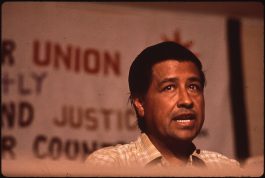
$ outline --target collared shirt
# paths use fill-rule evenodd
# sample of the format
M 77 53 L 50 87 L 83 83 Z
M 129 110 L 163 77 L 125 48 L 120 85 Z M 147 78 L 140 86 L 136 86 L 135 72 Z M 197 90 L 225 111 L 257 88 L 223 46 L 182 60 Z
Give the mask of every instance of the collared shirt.
M 128 144 L 112 146 L 100 149 L 96 151 L 89 155 L 85 162 L 87 165 L 100 166 L 114 166 L 125 167 L 138 166 L 142 167 L 149 166 L 153 166 L 166 167 L 170 165 L 166 159 L 162 155 L 152 143 L 146 134 L 142 133 L 137 139 L 137 140 L 132 142 Z M 239 168 L 239 163 L 235 160 L 229 158 L 219 153 L 210 151 L 195 149 L 193 153 L 190 155 L 186 166 L 202 166 L 210 168 L 214 168 L 235 167 Z

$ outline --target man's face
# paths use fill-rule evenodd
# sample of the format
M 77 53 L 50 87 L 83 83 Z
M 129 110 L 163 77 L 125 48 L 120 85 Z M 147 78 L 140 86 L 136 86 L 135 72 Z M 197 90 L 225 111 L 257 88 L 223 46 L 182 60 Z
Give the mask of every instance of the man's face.
M 187 61 L 180 62 L 175 60 L 166 60 L 154 65 L 152 69 L 152 77 L 150 86 L 143 101 L 144 117 L 148 134 L 154 138 L 167 139 L 176 139 L 180 141 L 190 141 L 197 136 L 204 122 L 204 102 L 203 87 L 198 70 L 194 63 Z

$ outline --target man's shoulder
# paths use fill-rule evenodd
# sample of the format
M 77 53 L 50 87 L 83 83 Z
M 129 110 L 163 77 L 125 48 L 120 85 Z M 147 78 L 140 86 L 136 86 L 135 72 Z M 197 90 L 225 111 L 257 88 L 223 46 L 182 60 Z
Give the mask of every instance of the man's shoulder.
M 132 152 L 131 150 L 137 149 L 135 147 L 135 142 L 130 142 L 132 143 L 124 144 L 118 144 L 114 146 L 110 146 L 99 149 L 90 154 L 87 158 L 85 162 L 86 164 L 90 165 L 94 165 L 101 166 L 99 165 L 106 166 L 121 165 L 128 156 L 127 154 Z
M 233 166 L 238 167 L 240 166 L 239 162 L 234 159 L 228 157 L 220 153 L 213 151 L 204 150 L 200 150 L 199 156 L 207 165 L 212 166 L 210 165 L 217 166 Z

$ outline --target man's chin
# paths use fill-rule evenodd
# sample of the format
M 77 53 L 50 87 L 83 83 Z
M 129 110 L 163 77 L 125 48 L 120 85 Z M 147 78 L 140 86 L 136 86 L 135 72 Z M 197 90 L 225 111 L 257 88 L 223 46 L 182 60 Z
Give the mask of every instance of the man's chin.
M 190 134 L 184 133 L 186 134 L 175 134 L 174 139 L 181 141 L 187 142 L 191 142 L 196 136 L 196 134 L 192 134 L 188 133 Z

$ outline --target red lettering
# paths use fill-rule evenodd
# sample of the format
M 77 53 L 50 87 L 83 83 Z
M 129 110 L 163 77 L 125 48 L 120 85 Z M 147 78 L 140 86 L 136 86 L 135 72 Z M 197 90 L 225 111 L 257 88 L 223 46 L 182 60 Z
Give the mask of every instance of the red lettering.
M 80 70 L 80 48 L 76 48 L 75 53 L 75 64 L 74 69 L 75 67 L 75 72 L 79 72 Z
M 120 56 L 118 52 L 115 52 L 114 57 L 110 57 L 112 56 L 106 51 L 104 54 L 104 58 L 105 62 L 104 69 L 104 74 L 107 75 L 109 74 L 109 70 L 112 69 L 113 69 L 114 74 L 118 75 L 116 76 L 120 75 Z
M 54 67 L 57 69 L 58 69 L 60 65 L 60 61 L 63 62 L 63 63 L 66 68 L 66 69 L 70 70 L 71 68 L 71 46 L 68 46 L 66 50 L 66 52 L 63 52 L 61 48 L 58 44 L 55 44 L 54 49 L 55 47 L 54 61 L 55 59 L 54 63 Z
M 84 68 L 87 73 L 97 74 L 99 72 L 100 68 L 100 58 L 99 54 L 97 50 L 89 49 L 85 51 L 84 56 Z
M 48 66 L 50 64 L 51 58 L 50 60 L 51 54 L 51 44 L 50 42 L 46 42 L 43 54 L 44 54 L 44 56 L 41 60 L 40 55 L 40 45 L 39 40 L 38 42 L 37 40 L 33 42 L 33 61 L 36 65 L 41 66 Z
M 106 51 L 101 51 L 97 49 L 90 48 L 84 49 L 79 48 L 81 47 L 75 47 L 71 45 L 68 45 L 65 47 L 57 43 L 46 42 L 42 44 L 36 39 L 33 43 L 33 63 L 40 67 L 46 67 L 50 66 L 57 70 L 65 70 L 72 72 L 78 73 L 83 72 L 90 75 L 96 75 L 101 74 L 107 76 L 112 74 L 116 76 L 121 76 L 121 65 L 120 54 L 117 50 L 113 53 Z

